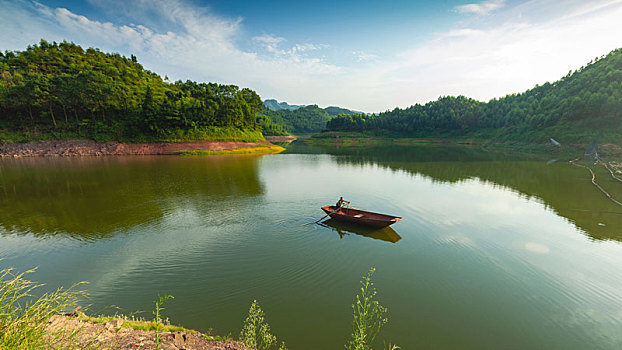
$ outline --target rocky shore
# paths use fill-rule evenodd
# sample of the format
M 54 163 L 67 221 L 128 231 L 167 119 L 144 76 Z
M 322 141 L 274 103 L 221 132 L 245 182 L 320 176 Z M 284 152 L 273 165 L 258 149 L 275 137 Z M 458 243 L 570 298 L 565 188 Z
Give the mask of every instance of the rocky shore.
M 161 142 L 157 143 L 132 143 L 112 142 L 100 143 L 90 140 L 64 140 L 60 141 L 46 141 L 23 143 L 0 144 L 0 157 L 26 157 L 49 156 L 94 156 L 117 155 L 171 155 L 183 150 L 194 150 L 199 149 L 213 151 L 246 147 L 255 147 L 261 145 L 271 145 L 269 141 L 257 142 L 237 142 L 203 141 L 190 142 L 170 143 Z
M 133 323 L 119 318 L 113 318 L 105 322 L 101 319 L 90 320 L 83 316 L 54 315 L 50 320 L 47 327 L 51 334 L 62 335 L 66 333 L 70 335 L 66 337 L 61 336 L 49 342 L 57 344 L 51 344 L 51 349 L 64 348 L 124 349 L 156 349 L 156 333 L 152 330 L 133 329 Z M 179 331 L 161 331 L 159 348 L 163 350 L 250 350 L 242 343 L 231 340 L 216 340 L 211 336 L 195 331 L 183 329 Z

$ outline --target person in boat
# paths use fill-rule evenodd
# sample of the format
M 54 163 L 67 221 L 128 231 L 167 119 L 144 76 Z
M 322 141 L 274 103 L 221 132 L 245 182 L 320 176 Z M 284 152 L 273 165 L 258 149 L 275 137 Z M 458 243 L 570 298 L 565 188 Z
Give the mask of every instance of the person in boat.
M 343 198 L 344 197 L 340 197 L 340 198 L 336 204 L 337 209 L 341 208 L 344 205 L 350 202 L 345 201 Z

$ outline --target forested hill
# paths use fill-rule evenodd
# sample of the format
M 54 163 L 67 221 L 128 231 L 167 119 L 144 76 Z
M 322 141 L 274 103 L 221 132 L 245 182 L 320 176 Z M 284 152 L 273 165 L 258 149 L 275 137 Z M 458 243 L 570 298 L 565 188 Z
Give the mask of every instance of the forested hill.
M 50 43 L 43 40 L 38 44 L 30 46 L 24 51 L 12 51 L 0 52 L 0 141 L 27 141 L 45 135 L 58 138 L 85 137 L 100 140 L 131 140 L 135 141 L 209 139 L 262 139 L 255 115 L 263 109 L 262 99 L 252 90 L 231 85 L 177 81 L 172 83 L 156 74 L 144 69 L 134 56 L 128 58 L 115 53 L 105 53 L 93 48 L 85 49 L 73 43 Z
M 365 113 L 358 111 L 350 110 L 348 109 L 335 106 L 330 106 L 323 109 L 331 116 L 336 116 L 342 114 L 350 115 L 355 114 L 365 114 Z
M 481 135 L 504 139 L 521 139 L 529 141 L 543 142 L 552 137 L 564 142 L 582 142 L 589 141 L 601 135 L 606 139 L 620 141 L 622 133 L 622 49 L 617 49 L 556 81 L 539 86 L 520 94 L 513 94 L 486 102 L 480 102 L 463 96 L 453 97 L 442 97 L 435 101 L 423 105 L 417 104 L 405 109 L 399 108 L 372 116 L 358 115 L 342 115 L 330 120 L 327 125 L 327 130 L 340 131 L 382 131 L 407 136 L 422 136 L 436 134 L 467 135 Z
M 361 113 L 344 108 L 333 106 L 321 108 L 316 105 L 300 106 L 294 105 L 290 105 L 285 102 L 278 103 L 276 100 L 265 100 L 263 115 L 260 122 L 266 135 L 274 134 L 279 135 L 282 133 L 292 133 L 296 134 L 315 133 L 322 131 L 326 128 L 326 123 L 333 117 L 342 114 L 349 115 Z
M 325 129 L 328 121 L 333 117 L 323 109 L 318 107 L 317 105 L 310 105 L 293 110 L 281 110 L 275 111 L 264 109 L 263 113 L 274 123 L 280 126 L 289 133 L 299 134 L 312 133 L 316 133 Z

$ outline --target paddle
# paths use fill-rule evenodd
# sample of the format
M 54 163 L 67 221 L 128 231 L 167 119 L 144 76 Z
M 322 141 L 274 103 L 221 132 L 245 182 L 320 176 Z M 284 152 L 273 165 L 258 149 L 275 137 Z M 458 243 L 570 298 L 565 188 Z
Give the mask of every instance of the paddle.
M 329 215 L 334 213 L 338 210 L 334 210 L 336 211 L 332 211 L 321 218 L 313 222 L 307 223 L 303 225 L 315 224 L 319 223 L 321 221 L 325 218 L 329 216 Z M 342 208 L 340 207 L 336 208 L 338 209 Z
M 327 214 L 323 217 L 312 223 L 318 223 L 324 219 L 325 218 L 329 216 L 330 214 L 331 213 Z M 332 213 L 334 213 L 333 211 Z

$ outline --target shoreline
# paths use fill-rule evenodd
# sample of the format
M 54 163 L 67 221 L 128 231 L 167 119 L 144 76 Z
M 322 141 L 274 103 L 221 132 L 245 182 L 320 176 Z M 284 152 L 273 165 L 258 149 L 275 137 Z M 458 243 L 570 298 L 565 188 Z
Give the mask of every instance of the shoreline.
M 312 135 L 304 141 L 314 146 L 363 147 L 386 145 L 415 146 L 437 145 L 441 146 L 448 145 L 475 147 L 490 149 L 508 149 L 520 151 L 551 152 L 557 153 L 562 152 L 583 152 L 589 143 L 566 143 L 556 146 L 549 141 L 543 142 L 538 142 L 516 139 L 499 140 L 480 136 L 462 135 L 458 136 L 446 135 L 412 136 L 408 137 L 387 135 L 377 135 L 360 132 L 327 132 Z M 599 153 L 614 158 L 622 158 L 622 145 L 615 144 L 608 142 L 604 142 L 598 145 Z
M 192 150 L 221 151 L 242 148 L 250 148 L 260 146 L 273 146 L 269 141 L 249 142 L 225 141 L 199 141 L 174 143 L 168 142 L 135 143 L 119 142 L 110 142 L 100 143 L 90 140 L 57 140 L 55 141 L 44 141 L 21 143 L 0 144 L 0 158 L 5 157 L 46 157 L 91 156 L 128 155 L 176 155 L 183 151 Z
M 134 348 L 151 349 L 156 348 L 156 324 L 152 321 L 146 321 L 130 320 L 125 317 L 89 317 L 82 313 L 75 313 L 53 315 L 48 321 L 47 330 L 52 334 L 70 334 L 61 346 L 86 348 L 94 346 L 109 349 L 117 348 L 122 349 Z M 177 326 L 160 324 L 159 340 L 161 349 L 179 350 L 184 349 L 209 350 L 248 350 L 244 343 L 234 340 L 230 337 L 216 336 Z
M 285 135 L 283 136 L 264 136 L 264 138 L 268 141 L 272 143 L 289 143 L 294 141 L 298 139 L 299 138 L 293 135 Z

